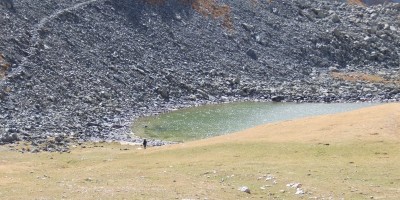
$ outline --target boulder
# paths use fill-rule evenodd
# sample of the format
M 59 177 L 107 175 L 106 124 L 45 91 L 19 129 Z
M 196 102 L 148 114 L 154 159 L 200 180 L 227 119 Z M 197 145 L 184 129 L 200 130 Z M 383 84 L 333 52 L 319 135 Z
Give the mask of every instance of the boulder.
M 331 19 L 333 23 L 340 23 L 341 21 L 338 15 L 335 14 L 331 16 Z
M 246 53 L 248 56 L 254 60 L 257 60 L 258 58 L 256 51 L 252 49 L 248 49 Z
M 273 102 L 280 102 L 284 100 L 284 96 L 272 96 L 271 99 Z
M 253 25 L 246 23 L 242 23 L 242 26 L 246 31 L 251 32 L 253 31 L 255 27 Z

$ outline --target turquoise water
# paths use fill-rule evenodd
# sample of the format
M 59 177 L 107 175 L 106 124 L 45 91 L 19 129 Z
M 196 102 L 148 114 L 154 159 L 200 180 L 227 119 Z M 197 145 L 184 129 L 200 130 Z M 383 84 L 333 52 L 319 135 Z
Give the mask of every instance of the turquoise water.
M 200 139 L 235 132 L 259 125 L 272 122 L 288 120 L 305 117 L 349 111 L 364 107 L 371 106 L 377 104 L 360 103 L 317 104 L 273 103 L 246 102 L 233 103 L 214 105 L 209 105 L 179 110 L 155 116 L 139 118 L 133 125 L 132 130 L 134 134 L 142 137 L 166 140 L 171 141 L 184 141 Z

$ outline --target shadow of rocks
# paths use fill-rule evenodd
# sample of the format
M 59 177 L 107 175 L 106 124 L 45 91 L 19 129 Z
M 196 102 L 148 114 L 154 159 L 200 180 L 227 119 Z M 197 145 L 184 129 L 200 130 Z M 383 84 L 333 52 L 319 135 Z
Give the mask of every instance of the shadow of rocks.
M 136 1 L 128 0 L 115 0 L 113 1 L 107 1 L 104 3 L 113 6 L 116 11 L 124 15 L 129 19 L 130 25 L 135 26 L 142 28 L 147 29 L 143 22 L 150 19 L 147 17 L 151 15 L 155 16 L 160 17 L 163 23 L 170 23 L 171 21 L 182 20 L 190 19 L 193 13 L 190 3 L 179 0 L 171 0 L 167 1 L 157 0 L 150 1 L 146 0 L 140 0 Z
M 0 6 L 2 6 L 8 9 L 12 9 L 13 11 L 14 7 L 14 4 L 12 0 L 0 0 Z

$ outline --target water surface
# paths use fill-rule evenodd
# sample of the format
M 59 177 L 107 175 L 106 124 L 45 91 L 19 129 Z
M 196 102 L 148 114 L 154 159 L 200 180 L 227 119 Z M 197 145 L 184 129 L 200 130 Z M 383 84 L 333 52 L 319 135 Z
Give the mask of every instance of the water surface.
M 146 138 L 154 138 L 171 141 L 185 141 L 205 138 L 235 132 L 259 125 L 272 122 L 288 120 L 305 117 L 349 111 L 360 108 L 375 105 L 367 103 L 346 103 L 324 104 L 312 103 L 309 104 L 283 103 L 239 102 L 241 103 L 233 103 L 214 105 L 209 105 L 184 109 L 150 117 L 144 117 L 137 120 L 134 124 L 132 129 L 134 134 Z

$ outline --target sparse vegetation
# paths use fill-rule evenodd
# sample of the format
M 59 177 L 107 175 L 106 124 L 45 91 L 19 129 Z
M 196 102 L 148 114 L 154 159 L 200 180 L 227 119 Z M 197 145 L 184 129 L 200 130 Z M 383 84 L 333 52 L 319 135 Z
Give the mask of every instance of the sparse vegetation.
M 369 74 L 357 72 L 347 73 L 335 72 L 331 72 L 331 76 L 335 79 L 352 82 L 359 82 L 376 83 L 387 84 L 391 83 L 396 84 L 400 84 L 400 81 L 398 80 L 390 80 L 383 77 L 379 75 L 373 74 Z
M 231 16 L 230 14 L 231 10 L 230 6 L 225 4 L 220 5 L 214 0 L 180 0 L 181 3 L 187 5 L 191 6 L 192 8 L 200 14 L 206 17 L 209 17 L 215 20 L 222 20 L 222 25 L 226 28 L 230 30 L 234 28 Z M 148 3 L 152 5 L 163 5 L 165 2 L 165 0 L 144 0 Z
M 213 18 L 214 19 L 222 19 L 222 25 L 226 28 L 230 29 L 230 30 L 234 28 L 233 25 L 232 19 L 230 15 L 231 10 L 230 6 L 223 4 L 225 5 L 218 5 L 218 3 L 214 0 L 196 0 L 192 2 L 192 6 L 194 10 L 195 10 L 204 16 Z
M 365 6 L 365 5 L 362 0 L 347 0 L 348 4 L 354 5 Z
M 4 58 L 3 54 L 0 54 L 0 78 L 4 78 L 5 77 L 7 72 L 11 65 L 10 63 L 6 62 L 5 58 Z

